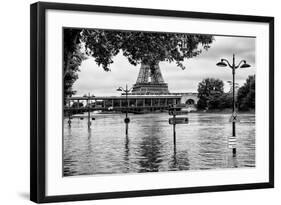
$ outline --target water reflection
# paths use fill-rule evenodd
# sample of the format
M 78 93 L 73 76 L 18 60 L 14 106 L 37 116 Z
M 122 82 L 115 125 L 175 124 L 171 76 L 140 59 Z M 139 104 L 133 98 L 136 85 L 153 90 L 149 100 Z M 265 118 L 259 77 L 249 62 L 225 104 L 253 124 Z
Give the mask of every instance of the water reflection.
M 233 154 L 229 154 L 227 157 L 227 167 L 230 168 L 237 168 L 238 166 L 237 154 L 234 158 L 232 155 Z
M 151 116 L 155 119 L 149 122 L 151 123 L 142 125 L 140 124 L 143 129 L 143 133 L 139 147 L 141 156 L 139 160 L 140 169 L 139 172 L 155 172 L 159 171 L 159 168 L 162 161 L 163 160 L 161 154 L 162 154 L 161 150 L 163 146 L 161 141 L 160 139 L 162 135 L 164 135 L 162 128 L 161 130 L 160 122 L 162 121 L 158 121 L 158 119 L 153 116 Z
M 220 168 L 255 167 L 255 116 L 252 114 L 241 114 L 241 123 L 237 123 L 237 156 L 232 158 L 232 152 L 227 146 L 227 139 L 231 132 L 231 124 L 228 122 L 229 118 L 229 114 L 219 114 L 193 113 L 189 115 L 189 124 L 185 125 L 177 125 L 177 141 L 176 146 L 173 146 L 173 136 L 172 127 L 168 123 L 168 113 L 160 113 L 157 114 L 130 115 L 129 135 L 125 135 L 124 124 L 124 115 L 100 114 L 96 115 L 96 120 L 92 122 L 92 126 L 88 130 L 87 120 L 73 119 L 70 128 L 66 119 L 64 123 L 64 145 L 63 172 L 64 176 L 69 176 L 87 174 L 98 174 L 117 173 L 140 172 L 174 171 L 184 170 L 215 169 Z
M 169 170 L 173 171 L 184 170 L 189 170 L 190 168 L 190 164 L 189 160 L 188 151 L 186 150 L 178 151 L 177 153 L 177 146 L 175 145 L 173 150 L 173 154 L 171 158 L 171 161 L 169 162 L 170 166 L 169 165 Z
M 172 167 L 171 165 L 170 167 L 172 170 L 176 168 L 178 163 L 177 162 L 177 154 L 176 145 L 174 145 L 173 153 L 171 163 Z
M 129 138 L 128 134 L 126 135 L 125 136 L 125 144 L 124 142 L 125 146 L 124 159 L 125 172 L 129 172 L 129 161 L 130 163 L 129 159 L 130 155 L 129 144 Z

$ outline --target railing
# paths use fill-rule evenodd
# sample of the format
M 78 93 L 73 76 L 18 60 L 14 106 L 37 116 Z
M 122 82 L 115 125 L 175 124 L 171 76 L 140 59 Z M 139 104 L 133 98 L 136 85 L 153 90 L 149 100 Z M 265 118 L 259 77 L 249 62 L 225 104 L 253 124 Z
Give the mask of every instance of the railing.
M 101 107 L 69 107 L 65 106 L 64 109 L 66 111 L 77 110 L 86 112 L 90 110 L 91 111 L 95 111 L 99 110 L 106 111 L 122 110 L 131 109 L 141 109 L 158 108 L 169 108 L 170 105 L 154 105 L 150 106 L 120 106 L 122 107 L 118 106 L 114 107 L 113 106 Z

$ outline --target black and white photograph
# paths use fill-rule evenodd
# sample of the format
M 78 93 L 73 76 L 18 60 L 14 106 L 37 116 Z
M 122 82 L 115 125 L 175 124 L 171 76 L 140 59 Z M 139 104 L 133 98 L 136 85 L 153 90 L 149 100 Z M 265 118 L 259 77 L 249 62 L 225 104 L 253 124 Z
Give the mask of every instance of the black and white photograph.
M 30 6 L 30 200 L 39 203 L 170 195 L 272 188 L 274 187 L 274 17 L 254 15 L 249 12 L 237 14 L 194 10 L 153 7 L 135 7 L 125 6 L 37 2 Z M 230 194 L 220 200 L 224 203 L 230 199 Z
M 222 169 L 251 169 L 256 167 L 256 123 L 255 110 L 256 44 L 256 36 L 248 36 L 214 35 L 210 33 L 183 33 L 85 28 L 64 27 L 62 31 L 63 45 L 63 63 L 62 67 L 63 77 L 63 124 L 63 150 L 62 169 L 63 177 L 84 175 L 131 174 L 153 172 L 190 171 Z
M 175 0 L 171 1 L 152 0 L 61 0 L 36 1 L 9 0 L 1 4 L 1 79 L 1 169 L 1 191 L 0 204 L 7 205 L 53 204 L 84 205 L 214 205 L 274 204 L 280 202 L 281 179 L 278 175 L 281 170 L 280 160 L 275 158 L 280 156 L 281 134 L 281 92 L 275 89 L 281 86 L 281 60 L 280 55 L 281 13 L 277 1 L 247 1 L 243 0 L 229 1 L 222 0 L 202 1 Z

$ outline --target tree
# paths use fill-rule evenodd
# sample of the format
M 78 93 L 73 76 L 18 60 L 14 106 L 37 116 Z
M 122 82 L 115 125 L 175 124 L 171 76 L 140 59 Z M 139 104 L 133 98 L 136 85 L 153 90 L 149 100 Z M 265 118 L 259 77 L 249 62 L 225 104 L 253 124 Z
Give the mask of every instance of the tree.
M 84 106 L 82 102 L 73 102 L 72 106 L 70 107 L 75 108 L 77 108 L 69 111 L 68 111 L 71 115 L 83 113 L 83 111 L 78 109 L 79 108 L 83 108 Z
M 72 106 L 70 107 L 75 108 L 82 108 L 84 106 L 82 102 L 73 102 Z
M 172 33 L 124 31 L 118 31 L 94 29 L 90 30 L 85 28 L 82 33 L 82 40 L 85 44 L 87 54 L 95 58 L 95 60 L 99 66 L 101 65 L 105 71 L 110 71 L 109 65 L 113 63 L 113 57 L 117 55 L 121 51 L 128 60 L 130 64 L 135 65 L 142 63 L 150 66 L 152 72 L 155 65 L 156 65 L 161 61 L 176 62 L 177 65 L 183 69 L 185 68 L 182 62 L 186 59 L 194 57 L 198 55 L 202 52 L 202 49 L 208 49 L 213 40 L 213 36 L 208 35 L 184 34 Z
M 219 109 L 221 109 L 232 108 L 233 104 L 233 98 L 232 93 L 223 93 L 219 98 Z
M 85 50 L 86 54 L 95 58 L 96 63 L 106 71 L 110 71 L 110 66 L 113 62 L 113 57 L 116 56 L 121 50 L 123 55 L 127 58 L 130 64 L 135 65 L 141 63 L 149 65 L 153 74 L 155 66 L 161 61 L 176 62 L 177 65 L 183 69 L 185 68 L 182 62 L 186 59 L 194 57 L 200 54 L 203 49 L 208 49 L 213 40 L 213 37 L 209 35 L 183 34 L 173 33 L 141 32 L 137 31 L 119 31 L 96 29 L 64 29 L 64 67 L 65 97 L 73 95 L 76 92 L 72 90 L 72 86 L 78 78 L 79 67 L 86 56 L 81 51 L 82 46 Z
M 71 96 L 76 93 L 74 92 L 72 88 L 72 87 L 74 83 L 78 78 L 78 73 L 80 64 L 81 65 L 82 61 L 86 59 L 86 58 L 85 54 L 81 52 L 81 40 L 80 42 L 81 35 L 81 31 L 83 30 L 75 29 L 64 29 L 63 44 L 64 42 L 64 51 L 63 55 L 64 61 L 63 68 L 64 70 L 63 74 L 64 82 L 64 99 L 69 96 Z M 65 99 L 63 103 L 66 103 Z
M 222 80 L 211 78 L 206 78 L 198 84 L 198 97 L 199 99 L 197 105 L 198 109 L 207 109 L 205 108 L 212 109 L 220 109 L 221 103 L 221 97 L 224 92 L 223 90 L 224 86 L 224 84 Z
M 253 109 L 255 109 L 255 75 L 248 76 L 245 83 L 242 87 L 239 88 L 237 98 L 238 109 L 241 110 L 245 111 Z

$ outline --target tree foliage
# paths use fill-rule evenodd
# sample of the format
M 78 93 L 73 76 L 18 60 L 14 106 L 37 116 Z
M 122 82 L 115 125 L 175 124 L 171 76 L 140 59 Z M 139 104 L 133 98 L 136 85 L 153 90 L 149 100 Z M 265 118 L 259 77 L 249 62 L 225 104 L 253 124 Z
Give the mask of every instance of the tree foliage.
M 68 29 L 64 29 L 64 51 L 63 55 L 64 61 L 64 96 L 67 97 L 76 93 L 72 89 L 73 84 L 78 78 L 79 67 L 85 58 L 85 54 L 80 51 L 82 46 L 86 54 L 93 57 L 98 65 L 102 67 L 106 71 L 110 71 L 110 66 L 113 62 L 113 58 L 121 51 L 123 55 L 127 58 L 130 64 L 135 65 L 142 63 L 150 65 L 151 71 L 153 72 L 154 65 L 158 64 L 161 61 L 176 62 L 177 65 L 183 69 L 185 68 L 182 63 L 185 59 L 194 57 L 200 54 L 203 49 L 208 49 L 213 40 L 213 36 L 208 35 L 184 34 L 170 33 L 144 32 L 130 31 L 120 31 L 96 29 Z
M 72 87 L 74 83 L 78 78 L 78 73 L 80 64 L 81 65 L 82 61 L 86 59 L 86 58 L 85 54 L 81 52 L 81 46 L 80 42 L 81 34 L 81 30 L 75 29 L 64 29 L 64 35 L 63 39 L 64 47 L 64 51 L 63 56 L 64 60 L 63 64 L 64 74 L 64 97 L 71 96 L 76 93 L 74 92 L 72 88 Z
M 218 79 L 210 78 L 206 78 L 198 84 L 198 97 L 199 99 L 197 105 L 198 109 L 207 109 L 205 108 L 212 109 L 219 109 L 221 104 L 222 99 L 220 98 L 225 97 L 227 97 L 223 95 L 224 91 L 224 84 L 222 80 Z
M 241 87 L 239 88 L 237 98 L 238 109 L 241 110 L 245 111 L 253 109 L 255 109 L 255 75 L 250 75 L 246 80 L 245 84 Z
M 117 55 L 121 51 L 128 60 L 130 64 L 135 65 L 142 63 L 150 65 L 154 65 L 161 61 L 176 62 L 177 65 L 183 69 L 185 68 L 182 63 L 185 59 L 194 57 L 198 55 L 202 52 L 202 49 L 208 49 L 213 40 L 213 37 L 209 35 L 185 34 L 150 32 L 122 31 L 102 30 L 98 29 L 88 30 L 83 30 L 82 36 L 82 40 L 85 44 L 87 54 L 95 58 L 96 63 L 100 66 L 101 65 L 105 71 L 110 70 L 109 66 L 113 63 L 113 57 Z
M 219 98 L 219 109 L 223 109 L 232 108 L 233 106 L 233 97 L 232 93 L 223 93 Z

